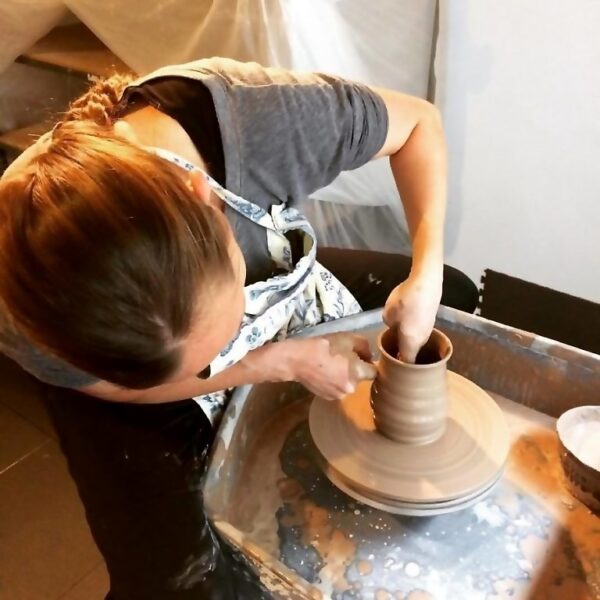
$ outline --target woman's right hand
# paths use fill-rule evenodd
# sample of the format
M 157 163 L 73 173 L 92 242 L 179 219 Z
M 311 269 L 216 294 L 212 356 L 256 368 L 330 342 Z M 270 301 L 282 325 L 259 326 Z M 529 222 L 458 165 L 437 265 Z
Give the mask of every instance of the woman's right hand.
M 301 339 L 291 339 L 272 345 L 279 346 L 284 364 L 279 365 L 287 370 L 287 379 L 299 382 L 314 394 L 327 400 L 337 400 L 354 391 L 359 381 L 374 378 L 376 374 L 376 368 L 371 362 L 371 354 L 368 342 L 364 337 L 346 333 L 339 333 L 321 337 Z

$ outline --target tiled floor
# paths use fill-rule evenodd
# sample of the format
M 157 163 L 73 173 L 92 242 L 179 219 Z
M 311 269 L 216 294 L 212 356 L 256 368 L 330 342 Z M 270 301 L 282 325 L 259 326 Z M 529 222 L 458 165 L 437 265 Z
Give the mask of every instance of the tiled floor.
M 103 600 L 108 588 L 108 577 L 101 557 L 92 539 L 76 489 L 67 471 L 66 462 L 60 451 L 51 423 L 39 398 L 37 384 L 9 360 L 0 355 L 0 599 L 12 600 Z

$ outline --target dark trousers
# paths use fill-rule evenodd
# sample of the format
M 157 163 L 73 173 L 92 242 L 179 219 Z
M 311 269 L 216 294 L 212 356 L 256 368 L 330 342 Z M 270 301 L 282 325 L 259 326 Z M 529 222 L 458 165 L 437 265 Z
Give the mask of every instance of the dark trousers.
M 110 600 L 150 600 L 259 599 L 266 596 L 252 575 L 242 569 L 216 537 L 204 514 L 201 484 L 207 454 L 213 439 L 213 432 L 206 417 L 193 400 L 147 405 L 104 402 L 70 391 L 53 388 L 47 392 L 47 403 L 80 495 L 93 536 L 107 564 L 111 582 Z M 322 249 L 318 257 L 353 293 L 365 310 L 382 306 L 390 291 L 409 274 L 410 260 L 401 256 L 361 251 Z M 446 268 L 442 303 L 472 312 L 477 304 L 477 289 L 467 277 L 454 269 Z

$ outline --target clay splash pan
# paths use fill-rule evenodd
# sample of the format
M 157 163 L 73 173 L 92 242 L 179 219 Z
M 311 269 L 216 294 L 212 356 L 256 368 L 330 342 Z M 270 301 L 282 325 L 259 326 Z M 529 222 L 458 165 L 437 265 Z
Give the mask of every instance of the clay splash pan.
M 476 317 L 442 307 L 436 326 L 446 333 L 455 346 L 448 369 L 489 393 L 507 420 L 511 436 L 511 450 L 502 475 L 480 499 L 475 489 L 472 505 L 453 513 L 415 517 L 382 511 L 341 491 L 323 471 L 320 454 L 312 440 L 308 422 L 312 398 L 301 386 L 282 384 L 251 386 L 236 391 L 219 430 L 204 485 L 205 505 L 217 532 L 260 577 L 274 598 L 313 599 L 374 598 L 385 597 L 474 598 L 508 592 L 513 600 L 525 600 L 536 596 L 593 598 L 594 581 L 599 581 L 593 566 L 600 564 L 600 530 L 597 517 L 568 490 L 561 465 L 556 418 L 573 407 L 596 404 L 600 394 L 600 357 Z M 382 326 L 380 310 L 314 328 L 313 335 L 356 330 L 368 336 L 374 349 Z M 425 506 L 435 512 L 436 503 L 427 501 Z

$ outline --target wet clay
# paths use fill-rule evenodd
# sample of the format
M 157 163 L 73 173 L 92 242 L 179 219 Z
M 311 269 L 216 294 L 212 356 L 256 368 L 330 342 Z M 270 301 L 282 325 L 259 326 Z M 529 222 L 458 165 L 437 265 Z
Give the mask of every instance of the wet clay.
M 379 338 L 380 357 L 377 376 L 371 388 L 371 402 L 375 424 L 380 433 L 399 443 L 408 444 L 420 444 L 431 443 L 442 436 L 446 427 L 448 408 L 447 362 L 452 354 L 452 346 L 449 339 L 440 331 L 434 329 L 429 339 L 419 353 L 415 364 L 406 363 L 397 359 L 397 333 L 389 329 L 381 334 Z
M 332 482 L 343 491 L 366 504 L 394 513 L 414 515 L 432 515 L 459 510 L 481 500 L 494 487 L 502 472 L 509 450 L 509 434 L 504 415 L 492 398 L 477 386 L 460 375 L 447 371 L 446 364 L 452 352 L 451 342 L 440 332 L 434 331 L 421 360 L 430 361 L 419 365 L 409 365 L 394 358 L 394 335 L 387 331 L 379 339 L 381 356 L 377 377 L 372 386 L 369 382 L 360 383 L 356 391 L 339 402 L 328 402 L 316 397 L 310 409 L 309 421 L 312 437 L 325 460 L 325 471 Z

